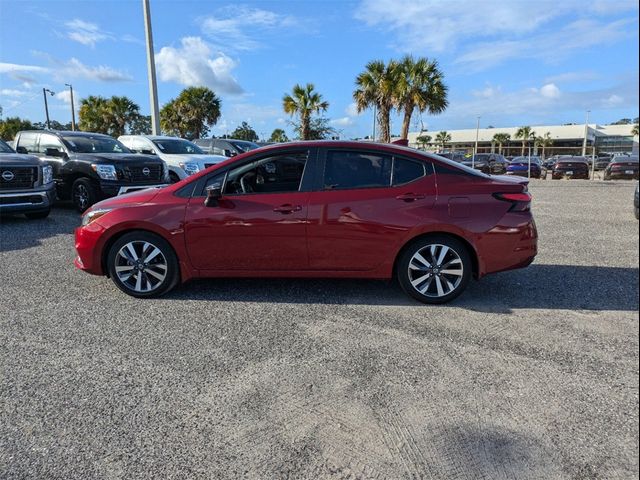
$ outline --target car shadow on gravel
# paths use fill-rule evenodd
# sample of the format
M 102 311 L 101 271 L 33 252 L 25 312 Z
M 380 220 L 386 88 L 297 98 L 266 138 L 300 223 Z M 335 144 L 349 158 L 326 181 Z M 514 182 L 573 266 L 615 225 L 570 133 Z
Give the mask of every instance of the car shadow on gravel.
M 76 227 L 80 225 L 81 216 L 70 204 L 57 205 L 48 217 L 44 219 L 29 219 L 22 215 L 0 215 L 0 252 L 5 252 L 25 249 L 41 245 L 43 239 L 59 235 L 68 234 L 72 235 Z
M 638 311 L 638 268 L 561 265 L 534 265 L 524 269 L 487 276 L 478 282 L 472 281 L 466 291 L 449 305 L 470 310 L 491 313 L 509 313 L 514 309 L 615 310 Z M 204 300 L 246 302 L 374 305 L 417 306 L 422 305 L 404 294 L 396 282 L 368 280 L 336 279 L 208 279 L 194 280 L 170 293 L 165 297 L 180 300 Z

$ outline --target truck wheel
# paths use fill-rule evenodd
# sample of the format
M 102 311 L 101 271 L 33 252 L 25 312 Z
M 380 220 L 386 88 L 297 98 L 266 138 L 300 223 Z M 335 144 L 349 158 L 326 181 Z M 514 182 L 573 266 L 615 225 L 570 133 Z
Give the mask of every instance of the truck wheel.
M 169 173 L 170 183 L 176 183 L 181 180 L 180 179 L 178 175 L 175 172 L 171 171 Z
M 94 186 L 88 178 L 78 178 L 73 184 L 71 193 L 72 201 L 76 209 L 81 213 L 85 211 L 98 200 L 98 196 Z

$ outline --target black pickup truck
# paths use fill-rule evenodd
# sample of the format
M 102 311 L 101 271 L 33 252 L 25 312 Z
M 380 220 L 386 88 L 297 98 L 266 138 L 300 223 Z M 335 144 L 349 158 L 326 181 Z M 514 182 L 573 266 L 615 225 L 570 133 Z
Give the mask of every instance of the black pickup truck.
M 78 211 L 82 212 L 98 201 L 110 197 L 146 188 L 163 187 L 170 183 L 166 164 L 156 156 L 136 154 L 127 149 L 124 145 L 108 135 L 87 132 L 38 130 L 40 131 L 22 131 L 17 134 L 14 142 L 17 153 L 32 153 L 52 166 L 58 198 L 65 200 L 71 199 Z
M 53 179 L 51 167 L 36 157 L 31 155 L 18 154 L 4 142 L 0 140 L 0 214 L 10 213 L 15 214 L 24 214 L 29 218 L 44 218 L 48 216 L 55 197 L 55 185 Z

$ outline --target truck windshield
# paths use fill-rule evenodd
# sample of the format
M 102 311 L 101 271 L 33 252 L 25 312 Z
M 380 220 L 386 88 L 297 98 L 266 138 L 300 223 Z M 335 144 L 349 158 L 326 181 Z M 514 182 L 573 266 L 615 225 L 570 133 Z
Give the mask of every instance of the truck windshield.
M 124 145 L 111 137 L 100 135 L 64 135 L 63 139 L 68 148 L 72 151 L 78 153 L 132 153 Z
M 171 154 L 204 154 L 204 152 L 195 144 L 186 140 L 180 139 L 162 139 L 160 140 L 153 140 L 153 143 L 159 148 L 162 153 Z

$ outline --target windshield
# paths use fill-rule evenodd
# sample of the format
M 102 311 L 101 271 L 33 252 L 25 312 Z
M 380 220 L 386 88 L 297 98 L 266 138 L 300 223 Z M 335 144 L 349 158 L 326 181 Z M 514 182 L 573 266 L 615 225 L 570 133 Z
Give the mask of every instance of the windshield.
M 198 146 L 193 143 L 183 139 L 175 139 L 171 139 L 153 140 L 153 143 L 159 148 L 162 153 L 171 154 L 205 154 Z
M 258 148 L 260 147 L 256 144 L 252 142 L 244 141 L 231 141 L 230 143 L 237 149 L 241 152 L 247 152 Z
M 63 139 L 65 143 L 71 151 L 78 153 L 132 153 L 123 144 L 108 136 L 104 135 L 64 135 Z
M 639 162 L 639 157 L 637 156 L 629 156 L 627 157 L 617 157 L 613 159 L 612 163 L 618 163 L 635 162 Z
M 510 163 L 527 163 L 527 165 L 529 161 L 529 157 L 525 156 L 519 156 L 510 161 L 512 162 Z M 532 155 L 531 159 L 531 163 L 540 163 L 540 159 L 537 157 L 533 157 Z
M 7 144 L 4 141 L 0 140 L 0 153 L 15 153 L 15 151 Z

